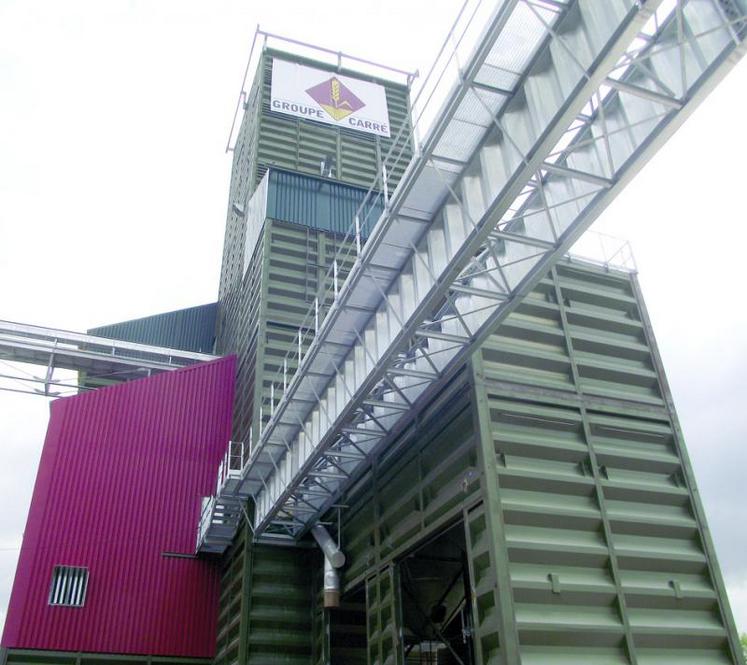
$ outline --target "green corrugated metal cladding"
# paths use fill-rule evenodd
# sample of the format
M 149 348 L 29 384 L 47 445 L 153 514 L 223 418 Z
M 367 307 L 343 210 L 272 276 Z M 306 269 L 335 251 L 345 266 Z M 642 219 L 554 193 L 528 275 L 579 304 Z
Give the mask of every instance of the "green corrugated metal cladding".
M 564 261 L 554 268 L 494 331 L 462 371 L 341 498 L 341 543 L 348 560 L 343 571 L 343 608 L 323 612 L 318 595 L 307 594 L 307 610 L 314 618 L 305 645 L 294 635 L 287 649 L 278 633 L 276 662 L 296 662 L 303 645 L 304 663 L 383 663 L 449 662 L 445 640 L 465 664 L 518 663 L 525 665 L 740 665 L 736 633 L 679 426 L 635 276 Z M 284 575 L 317 579 L 320 565 L 296 553 L 283 556 Z M 247 623 L 247 643 L 265 638 L 264 627 Z M 283 598 L 283 579 L 267 577 L 278 598 Z M 322 521 L 335 527 L 338 513 L 331 511 Z M 304 604 L 293 596 L 294 613 Z M 224 624 L 241 620 L 227 613 Z

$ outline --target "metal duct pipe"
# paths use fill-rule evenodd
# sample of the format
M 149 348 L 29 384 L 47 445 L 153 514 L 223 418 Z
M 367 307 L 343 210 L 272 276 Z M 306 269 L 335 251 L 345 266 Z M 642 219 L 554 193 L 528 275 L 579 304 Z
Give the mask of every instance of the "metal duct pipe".
M 345 564 L 346 558 L 344 553 L 340 550 L 335 541 L 321 524 L 316 524 L 311 528 L 311 532 L 314 538 L 324 553 L 326 561 L 328 560 L 333 568 L 340 568 Z
M 325 554 L 324 559 L 324 582 L 323 586 L 324 594 L 324 608 L 336 608 L 340 606 L 340 579 L 338 571 L 333 565 L 329 558 Z
M 311 532 L 314 538 L 324 553 L 324 608 L 335 608 L 340 606 L 340 578 L 337 569 L 344 565 L 346 558 L 344 553 L 340 550 L 335 541 L 321 524 L 316 524 L 311 528 Z

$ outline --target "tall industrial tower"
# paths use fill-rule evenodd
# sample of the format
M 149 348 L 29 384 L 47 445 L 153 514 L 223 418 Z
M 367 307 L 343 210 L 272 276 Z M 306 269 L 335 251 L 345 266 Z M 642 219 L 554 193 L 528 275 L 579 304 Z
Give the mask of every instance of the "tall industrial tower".
M 425 663 L 556 665 L 744 664 L 743 657 L 680 428 L 635 272 L 610 262 L 590 262 L 567 255 L 572 244 L 745 50 L 747 7 L 741 0 L 663 2 L 525 1 L 499 3 L 485 25 L 457 24 L 446 46 L 476 35 L 456 81 L 444 91 L 439 63 L 417 93 L 443 102 L 420 140 L 424 114 L 412 111 L 410 74 L 288 41 L 277 49 L 258 31 L 255 77 L 244 86 L 229 146 L 233 159 L 218 303 L 91 330 L 65 358 L 88 388 L 117 383 L 54 402 L 3 640 L 2 663 L 386 664 Z M 44 355 L 42 331 L 16 331 L 35 341 L 17 345 L 16 359 L 38 362 Z M 447 67 L 457 55 L 445 48 Z

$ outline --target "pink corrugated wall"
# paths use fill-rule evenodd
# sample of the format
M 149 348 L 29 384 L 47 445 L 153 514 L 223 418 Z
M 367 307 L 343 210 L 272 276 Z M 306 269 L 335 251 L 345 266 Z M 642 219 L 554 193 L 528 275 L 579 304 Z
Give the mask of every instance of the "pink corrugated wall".
M 1 645 L 31 649 L 201 657 L 210 657 L 214 654 L 220 571 L 214 562 L 190 558 L 167 558 L 163 553 L 193 554 L 201 497 L 213 493 L 217 468 L 230 436 L 236 359 L 232 357 L 56 401 L 51 404 L 51 417 L 38 472 Z M 61 564 L 89 568 L 88 591 L 84 608 L 49 607 L 48 598 L 53 567 Z

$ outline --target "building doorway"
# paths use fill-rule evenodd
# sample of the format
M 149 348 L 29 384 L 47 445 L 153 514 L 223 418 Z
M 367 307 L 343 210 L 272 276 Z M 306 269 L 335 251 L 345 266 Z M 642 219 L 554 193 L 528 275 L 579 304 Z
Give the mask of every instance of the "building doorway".
M 464 525 L 460 522 L 419 547 L 399 562 L 399 574 L 401 589 L 402 615 L 405 662 L 420 665 L 475 665 L 473 642 L 473 625 L 471 609 L 471 586 L 466 554 Z

